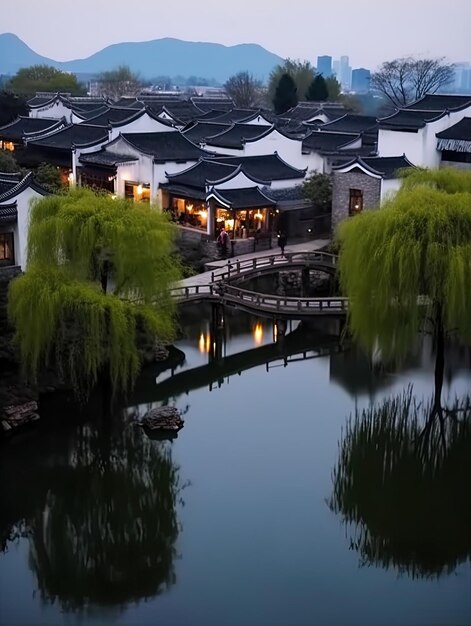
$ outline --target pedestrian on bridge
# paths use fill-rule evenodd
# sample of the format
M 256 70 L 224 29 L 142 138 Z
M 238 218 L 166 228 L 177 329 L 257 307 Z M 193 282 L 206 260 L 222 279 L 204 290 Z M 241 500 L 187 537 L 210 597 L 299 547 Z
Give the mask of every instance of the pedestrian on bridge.
M 278 244 L 281 250 L 281 255 L 284 256 L 284 253 L 285 247 L 287 243 L 287 237 L 285 232 L 281 231 L 278 235 Z

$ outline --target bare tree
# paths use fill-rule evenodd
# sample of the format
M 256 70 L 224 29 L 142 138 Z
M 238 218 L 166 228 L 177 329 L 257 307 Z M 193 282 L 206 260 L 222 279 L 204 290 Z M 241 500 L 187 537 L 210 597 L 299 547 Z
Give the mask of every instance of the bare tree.
M 231 97 L 237 107 L 248 108 L 256 106 L 260 104 L 262 96 L 262 91 L 263 87 L 261 81 L 256 80 L 253 76 L 246 71 L 243 71 L 229 78 L 224 86 L 228 96 Z
M 428 59 L 415 59 L 411 57 L 407 57 L 384 62 L 372 76 L 371 83 L 372 87 L 382 93 L 396 106 L 404 106 L 419 99 L 428 93 L 435 93 L 439 88 L 448 84 L 452 80 L 454 70 L 453 65 L 444 62 L 444 58 Z
M 132 72 L 128 66 L 119 66 L 117 69 L 101 73 L 98 78 L 100 94 L 112 100 L 118 100 L 121 96 L 135 97 L 141 92 L 142 84 L 139 75 Z

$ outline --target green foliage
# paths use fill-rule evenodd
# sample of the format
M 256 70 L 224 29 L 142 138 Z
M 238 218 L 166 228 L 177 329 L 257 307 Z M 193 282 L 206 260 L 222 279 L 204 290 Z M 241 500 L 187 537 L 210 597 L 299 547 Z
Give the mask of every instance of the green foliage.
M 311 83 L 305 95 L 306 101 L 323 101 L 327 100 L 329 95 L 328 89 L 325 78 L 321 74 L 317 74 Z
M 281 114 L 296 106 L 298 102 L 297 89 L 293 78 L 288 74 L 283 74 L 276 89 L 273 101 L 274 110 L 276 114 Z
M 341 86 L 338 80 L 333 76 L 325 78 L 325 83 L 327 88 L 328 96 L 328 100 L 332 102 L 336 102 L 339 100 L 341 91 Z
M 16 119 L 20 115 L 28 115 L 28 108 L 25 99 L 15 95 L 6 91 L 0 91 L 0 126 L 6 125 Z
M 20 69 L 8 84 L 8 89 L 16 94 L 27 96 L 32 95 L 39 91 L 71 93 L 73 95 L 82 95 L 86 93 L 85 89 L 77 80 L 76 76 L 47 65 L 37 65 Z
M 437 171 L 411 170 L 406 173 L 401 190 L 392 198 L 386 201 L 380 210 L 365 212 L 343 222 L 339 228 L 338 236 L 341 247 L 339 263 L 340 281 L 343 292 L 350 298 L 349 311 L 349 324 L 354 336 L 369 349 L 378 346 L 385 355 L 403 355 L 418 331 L 423 313 L 434 320 L 437 306 L 440 310 L 445 332 L 458 329 L 464 341 L 471 342 L 471 291 L 468 287 L 471 283 L 471 173 L 452 169 L 442 169 Z
M 288 59 L 281 65 L 276 66 L 270 75 L 268 83 L 268 90 L 267 97 L 269 104 L 273 103 L 275 97 L 275 93 L 281 79 L 284 74 L 288 74 L 294 80 L 297 90 L 297 94 L 304 96 L 308 90 L 311 83 L 315 76 L 315 70 L 312 66 L 309 61 L 299 61 Z
M 20 171 L 21 169 L 13 155 L 9 152 L 0 149 L 0 172 L 9 173 L 15 173 Z
M 171 257 L 174 229 L 164 215 L 147 205 L 134 205 L 122 199 L 113 200 L 108 195 L 97 195 L 86 189 L 76 189 L 63 196 L 49 196 L 34 203 L 31 212 L 28 240 L 28 272 L 12 282 L 9 300 L 9 315 L 15 327 L 22 360 L 29 374 L 34 377 L 43 363 L 53 360 L 57 364 L 65 379 L 81 390 L 89 390 L 105 368 L 114 389 L 127 389 L 133 382 L 140 368 L 136 337 L 136 330 L 144 328 L 150 335 L 168 339 L 172 336 L 174 307 L 168 292 L 169 285 L 180 277 L 179 267 Z M 107 292 L 107 283 L 113 283 L 112 292 Z
M 58 168 L 48 163 L 41 163 L 36 170 L 34 174 L 34 177 L 38 184 L 48 191 L 53 194 L 58 194 L 64 192 L 67 187 L 62 181 Z
M 471 509 L 469 505 L 469 476 L 471 457 L 471 401 L 469 397 L 456 401 L 448 413 L 461 418 L 440 420 L 430 417 L 432 403 L 417 402 L 410 388 L 401 395 L 388 398 L 377 406 L 369 407 L 349 420 L 339 451 L 339 459 L 333 474 L 334 490 L 329 505 L 335 513 L 340 514 L 347 527 L 351 545 L 360 553 L 362 564 L 393 568 L 414 578 L 436 578 L 450 573 L 461 563 L 469 559 L 471 552 Z
M 142 81 L 138 74 L 132 72 L 130 68 L 124 64 L 115 69 L 104 72 L 99 75 L 98 79 L 100 86 L 101 95 L 105 96 L 113 100 L 116 100 L 123 96 L 134 97 L 138 95 L 142 87 Z
M 249 72 L 245 71 L 246 72 L 241 72 L 229 78 L 224 87 L 227 94 L 234 102 L 237 107 L 246 108 L 254 107 L 260 104 L 262 93 L 262 83 L 254 78 Z
M 330 176 L 326 174 L 322 174 L 314 172 L 305 179 L 302 186 L 304 197 L 311 201 L 314 206 L 327 212 L 331 210 L 332 198 L 332 181 Z

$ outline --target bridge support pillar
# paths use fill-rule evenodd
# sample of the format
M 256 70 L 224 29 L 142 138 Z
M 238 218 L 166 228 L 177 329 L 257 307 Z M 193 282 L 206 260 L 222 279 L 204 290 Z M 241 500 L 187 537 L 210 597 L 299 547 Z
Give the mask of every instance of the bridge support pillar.
M 306 267 L 302 269 L 301 281 L 302 285 L 302 295 L 303 297 L 307 297 L 309 296 L 310 284 L 310 271 L 308 267 Z

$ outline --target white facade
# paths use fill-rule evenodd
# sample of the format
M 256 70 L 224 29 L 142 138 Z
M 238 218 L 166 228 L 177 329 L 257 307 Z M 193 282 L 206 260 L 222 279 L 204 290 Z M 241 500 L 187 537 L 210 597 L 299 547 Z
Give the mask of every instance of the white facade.
M 17 207 L 17 224 L 6 224 L 0 227 L 0 232 L 13 232 L 14 243 L 15 265 L 20 266 L 22 270 L 26 270 L 27 254 L 27 246 L 30 208 L 33 200 L 42 198 L 43 196 L 30 187 L 28 187 L 14 197 L 0 202 L 0 206 L 8 205 L 16 203 Z
M 64 104 L 62 100 L 56 99 L 51 102 L 40 107 L 31 109 L 29 111 L 29 117 L 38 118 L 51 118 L 60 119 L 64 117 L 69 124 L 72 120 L 72 115 L 73 117 L 72 109 Z
M 128 123 L 114 126 L 111 129 L 110 140 L 116 139 L 120 134 L 131 133 L 149 133 L 178 131 L 177 129 L 161 122 L 159 120 L 152 117 L 145 111 L 140 117 Z
M 420 129 L 416 132 L 406 132 L 380 128 L 378 136 L 378 153 L 379 157 L 396 156 L 403 153 L 414 165 L 423 167 L 436 168 L 440 166 L 441 157 L 440 153 L 437 149 L 437 143 L 436 134 L 454 125 L 460 121 L 465 117 L 471 117 L 471 107 L 458 111 L 450 112 L 437 120 L 432 122 L 426 123 L 425 127 Z
M 302 152 L 302 141 L 300 140 L 288 137 L 275 129 L 271 129 L 273 130 L 257 140 L 246 141 L 244 147 L 244 156 L 260 156 L 277 153 L 285 161 L 294 167 L 300 169 L 304 169 L 308 164 Z

